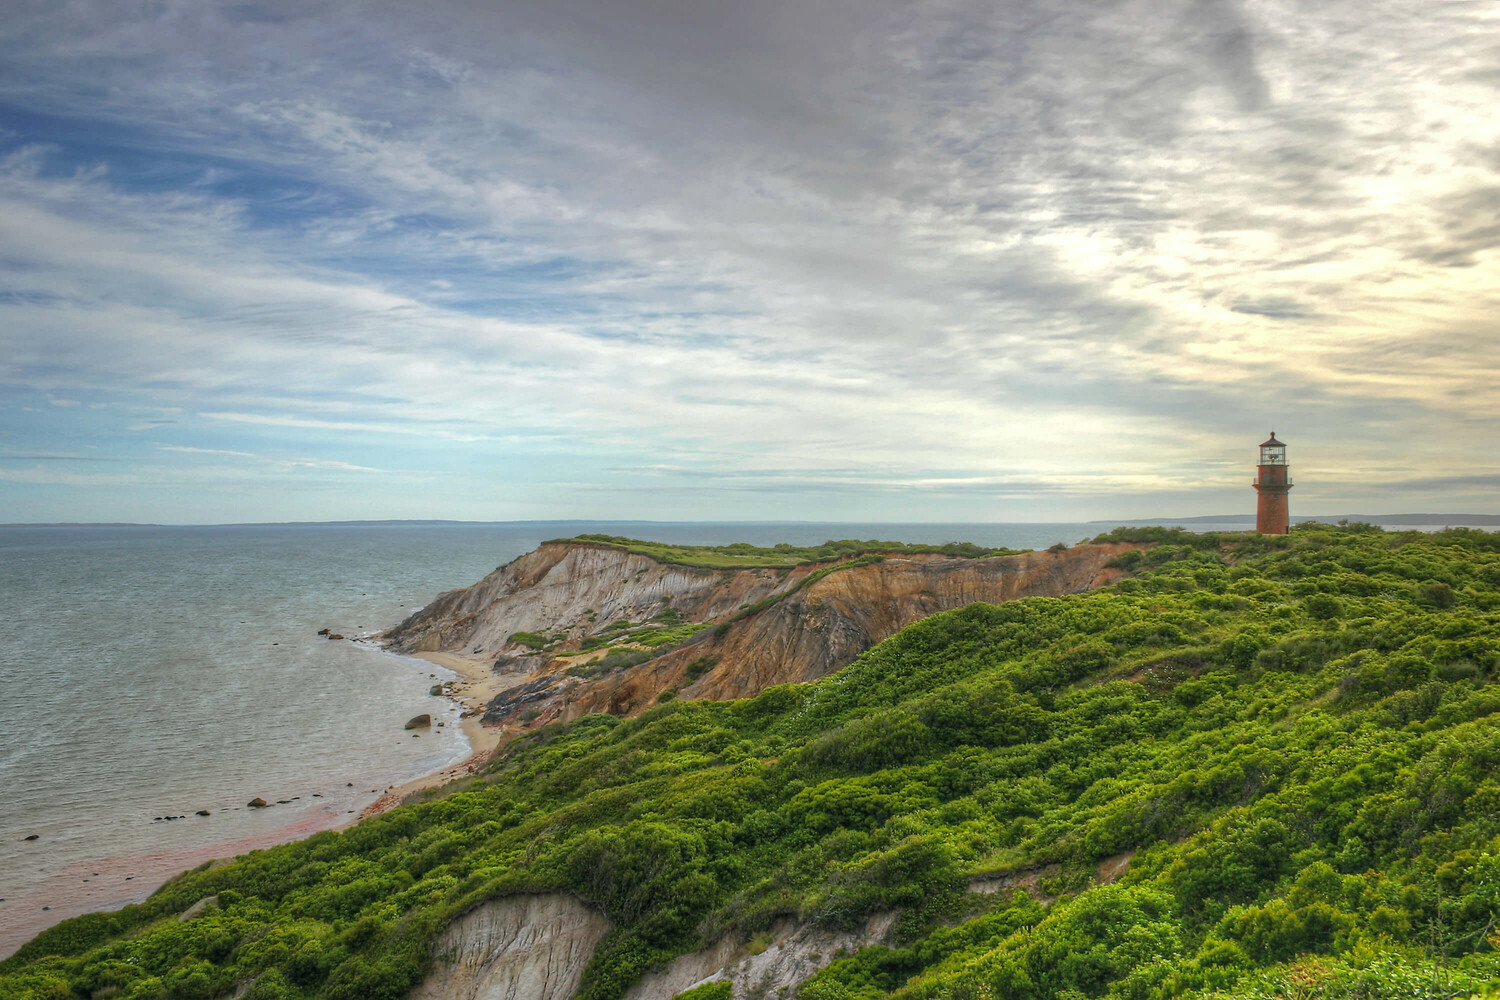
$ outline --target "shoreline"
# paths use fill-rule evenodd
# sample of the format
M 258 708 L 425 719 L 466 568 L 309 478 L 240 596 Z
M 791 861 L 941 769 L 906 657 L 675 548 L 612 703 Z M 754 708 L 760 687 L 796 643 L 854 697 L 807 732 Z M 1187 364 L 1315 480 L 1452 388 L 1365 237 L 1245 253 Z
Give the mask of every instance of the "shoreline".
M 386 790 L 372 803 L 363 808 L 354 819 L 333 829 L 348 829 L 363 820 L 394 809 L 415 794 L 476 773 L 488 761 L 504 740 L 505 734 L 503 728 L 484 726 L 483 714 L 489 703 L 497 694 L 523 680 L 522 676 L 505 677 L 495 671 L 491 662 L 444 651 L 429 651 L 400 655 L 425 661 L 460 676 L 444 694 L 462 707 L 460 726 L 470 745 L 470 753 L 461 760 Z
M 197 846 L 111 856 L 75 862 L 30 890 L 6 894 L 0 917 L 32 916 L 13 923 L 0 918 L 0 961 L 39 934 L 61 922 L 92 912 L 109 912 L 144 901 L 177 876 L 212 861 L 228 861 L 245 854 L 301 840 L 325 831 L 341 832 L 396 807 L 412 795 L 477 772 L 501 744 L 506 733 L 500 728 L 483 725 L 482 714 L 494 695 L 522 680 L 520 676 L 503 677 L 492 669 L 492 663 L 445 652 L 398 654 L 369 639 L 351 639 L 355 644 L 439 667 L 458 677 L 445 685 L 444 697 L 461 707 L 459 726 L 470 748 L 466 755 L 427 773 L 381 791 L 371 787 L 374 801 L 345 813 L 322 810 L 276 829 Z M 37 919 L 46 912 L 56 919 Z M 81 892 L 83 883 L 93 888 Z
M 31 889 L 5 899 L 6 904 L 19 919 L 12 923 L 0 923 L 0 960 L 4 960 L 41 933 L 65 921 L 91 913 L 111 912 L 142 903 L 172 880 L 207 863 L 231 858 L 307 838 L 325 830 L 341 828 L 328 824 L 338 821 L 338 817 L 314 814 L 273 831 L 255 833 L 196 847 L 169 848 L 140 854 L 116 855 L 74 862 Z M 83 883 L 93 884 L 93 890 L 80 890 Z M 54 919 L 41 920 L 41 913 L 50 913 Z

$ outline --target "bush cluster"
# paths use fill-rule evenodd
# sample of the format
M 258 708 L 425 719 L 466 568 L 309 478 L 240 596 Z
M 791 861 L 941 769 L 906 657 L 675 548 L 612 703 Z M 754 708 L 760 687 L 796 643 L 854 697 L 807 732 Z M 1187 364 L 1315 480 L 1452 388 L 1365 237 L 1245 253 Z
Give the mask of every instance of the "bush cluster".
M 617 548 L 664 563 L 704 569 L 782 568 L 854 558 L 871 553 L 939 554 L 965 558 L 986 558 L 999 555 L 1018 554 L 1021 550 L 985 547 L 965 542 L 950 542 L 939 545 L 872 540 L 830 540 L 816 546 L 794 546 L 784 542 L 770 547 L 758 547 L 744 542 L 715 546 L 678 545 L 600 534 L 586 534 L 569 538 L 555 539 L 543 544 L 587 544 Z
M 488 899 L 519 892 L 573 891 L 616 922 L 586 972 L 583 997 L 617 998 L 646 970 L 727 934 L 752 942 L 785 916 L 851 928 L 879 910 L 900 912 L 896 944 L 838 958 L 802 989 L 807 999 L 1001 997 L 1029 1000 L 1309 997 L 1460 997 L 1495 976 L 1500 882 L 1500 536 L 1471 531 L 1389 534 L 1357 527 L 1314 526 L 1275 540 L 1243 535 L 1153 537 L 1135 577 L 1094 593 L 967 607 L 916 623 L 829 678 L 728 703 L 669 700 L 630 720 L 595 714 L 518 739 L 485 773 L 341 833 L 326 833 L 178 877 L 142 905 L 63 922 L 0 965 L 0 997 L 221 997 L 250 982 L 249 997 L 403 997 L 430 967 L 432 943 L 450 920 Z M 969 892 L 974 877 L 1027 886 L 994 898 Z M 175 915 L 209 894 L 221 905 L 190 922 Z

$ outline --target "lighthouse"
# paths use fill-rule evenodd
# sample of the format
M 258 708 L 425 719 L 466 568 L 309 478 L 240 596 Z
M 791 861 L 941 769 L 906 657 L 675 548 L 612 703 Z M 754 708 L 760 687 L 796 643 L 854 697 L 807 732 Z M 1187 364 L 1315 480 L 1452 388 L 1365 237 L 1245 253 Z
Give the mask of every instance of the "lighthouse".
M 1253 484 L 1258 493 L 1256 532 L 1266 534 L 1287 534 L 1289 530 L 1289 519 L 1287 494 L 1293 485 L 1290 479 L 1286 456 L 1286 445 L 1277 439 L 1273 430 L 1268 440 L 1260 444 L 1257 480 Z

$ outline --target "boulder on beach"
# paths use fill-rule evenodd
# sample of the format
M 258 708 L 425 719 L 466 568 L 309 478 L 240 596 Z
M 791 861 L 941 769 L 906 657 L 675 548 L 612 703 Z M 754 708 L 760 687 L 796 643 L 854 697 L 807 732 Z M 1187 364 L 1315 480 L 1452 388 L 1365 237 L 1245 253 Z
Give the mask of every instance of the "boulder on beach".
M 430 714 L 424 713 L 411 718 L 403 727 L 408 730 L 420 728 L 426 728 L 430 727 L 432 722 Z
M 269 804 L 263 797 L 256 797 L 246 805 L 251 808 L 266 808 Z

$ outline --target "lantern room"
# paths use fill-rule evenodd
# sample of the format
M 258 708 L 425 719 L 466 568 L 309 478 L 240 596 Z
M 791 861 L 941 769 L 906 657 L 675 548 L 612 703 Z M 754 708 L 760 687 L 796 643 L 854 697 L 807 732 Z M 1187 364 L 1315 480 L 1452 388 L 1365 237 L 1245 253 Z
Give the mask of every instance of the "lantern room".
M 1259 465 L 1264 466 L 1273 465 L 1286 466 L 1286 445 L 1278 440 L 1272 431 L 1270 438 L 1260 445 L 1260 458 Z

